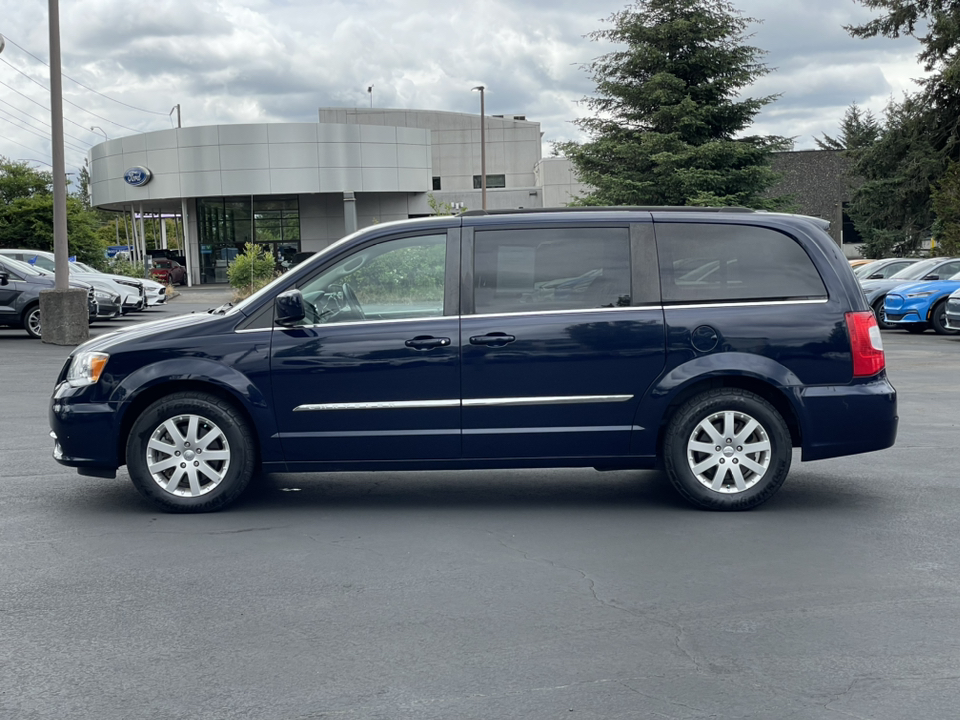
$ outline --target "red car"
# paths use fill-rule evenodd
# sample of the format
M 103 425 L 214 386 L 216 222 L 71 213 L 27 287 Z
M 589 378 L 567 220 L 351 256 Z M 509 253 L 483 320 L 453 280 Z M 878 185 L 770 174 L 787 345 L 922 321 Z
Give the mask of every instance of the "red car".
M 187 281 L 186 272 L 186 268 L 174 260 L 164 259 L 158 259 L 154 261 L 154 265 L 149 274 L 157 281 L 170 285 L 185 285 Z

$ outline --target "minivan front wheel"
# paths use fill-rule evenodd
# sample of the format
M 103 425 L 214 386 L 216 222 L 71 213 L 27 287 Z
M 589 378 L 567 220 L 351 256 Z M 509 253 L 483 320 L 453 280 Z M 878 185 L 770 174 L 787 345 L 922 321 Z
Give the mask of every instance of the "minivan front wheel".
M 255 464 L 255 441 L 246 419 L 230 404 L 215 396 L 200 392 L 179 392 L 164 397 L 147 407 L 134 422 L 127 442 L 126 457 L 131 479 L 140 493 L 164 511 L 179 513 L 216 511 L 233 502 L 243 491 L 251 479 Z
M 746 510 L 757 506 L 769 499 L 782 485 L 790 468 L 792 448 L 789 430 L 779 412 L 763 398 L 749 391 L 733 388 L 721 388 L 706 392 L 693 398 L 680 407 L 668 423 L 664 441 L 664 462 L 667 473 L 673 485 L 684 498 L 698 507 L 714 510 Z

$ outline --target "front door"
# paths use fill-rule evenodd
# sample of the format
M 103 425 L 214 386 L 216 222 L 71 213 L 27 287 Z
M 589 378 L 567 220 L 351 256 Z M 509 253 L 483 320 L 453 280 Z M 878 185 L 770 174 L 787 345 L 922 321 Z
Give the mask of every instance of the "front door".
M 271 372 L 275 407 L 282 446 L 288 463 L 338 462 L 458 458 L 460 454 L 460 369 L 459 324 L 456 289 L 459 258 L 459 229 L 432 234 L 383 239 L 367 245 L 325 267 L 300 285 L 308 314 L 300 326 L 273 331 Z
M 642 396 L 664 367 L 665 349 L 663 315 L 659 300 L 652 226 L 648 223 L 629 227 L 533 228 L 478 230 L 464 243 L 465 278 L 473 277 L 470 290 L 465 287 L 464 312 L 461 323 L 463 415 L 463 454 L 465 458 L 539 458 L 612 457 L 628 455 L 634 426 L 633 419 Z

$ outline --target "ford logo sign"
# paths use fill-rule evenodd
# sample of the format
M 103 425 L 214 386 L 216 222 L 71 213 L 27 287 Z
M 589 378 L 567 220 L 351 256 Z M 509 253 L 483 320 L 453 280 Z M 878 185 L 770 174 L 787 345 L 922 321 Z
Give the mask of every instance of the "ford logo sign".
M 136 166 L 129 169 L 125 172 L 123 177 L 126 183 L 136 187 L 140 187 L 148 183 L 152 177 L 152 173 L 148 168 L 140 166 Z

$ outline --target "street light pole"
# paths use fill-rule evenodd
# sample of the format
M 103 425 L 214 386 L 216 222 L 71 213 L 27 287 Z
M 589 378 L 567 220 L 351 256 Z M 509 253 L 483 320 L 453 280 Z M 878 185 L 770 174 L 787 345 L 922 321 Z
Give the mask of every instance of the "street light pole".
M 103 135 L 106 141 L 110 140 L 109 139 L 106 133 L 101 127 L 97 126 L 91 126 L 90 129 L 92 131 L 99 131 Z
M 65 169 L 61 61 L 58 0 L 48 0 L 49 10 L 51 113 L 54 207 L 55 289 L 59 291 L 67 290 L 69 286 L 69 258 L 67 238 Z
M 483 211 L 487 209 L 487 190 L 486 175 L 485 152 L 485 115 L 484 98 L 485 86 L 481 85 L 473 88 L 474 91 L 479 91 L 480 95 L 480 117 L 481 121 L 480 125 L 481 133 L 481 176 L 482 206 Z

